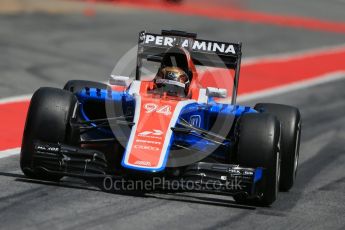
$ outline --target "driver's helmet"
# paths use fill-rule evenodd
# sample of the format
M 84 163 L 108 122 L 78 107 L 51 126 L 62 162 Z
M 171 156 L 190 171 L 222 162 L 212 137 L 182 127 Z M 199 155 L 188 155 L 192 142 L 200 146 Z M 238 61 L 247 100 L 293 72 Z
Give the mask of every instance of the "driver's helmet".
M 171 66 L 167 67 L 160 68 L 154 80 L 156 86 L 156 90 L 162 90 L 160 91 L 165 92 L 169 95 L 172 96 L 176 96 L 185 97 L 188 93 L 190 83 L 188 75 L 180 68 L 178 67 L 169 67 Z

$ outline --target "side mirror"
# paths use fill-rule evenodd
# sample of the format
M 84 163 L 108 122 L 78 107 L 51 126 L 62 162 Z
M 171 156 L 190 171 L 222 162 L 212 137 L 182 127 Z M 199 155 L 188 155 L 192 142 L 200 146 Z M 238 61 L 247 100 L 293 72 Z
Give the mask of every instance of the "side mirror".
M 207 87 L 206 90 L 206 94 L 208 97 L 225 98 L 227 97 L 227 90 L 223 88 L 217 88 L 211 87 Z
M 121 76 L 111 75 L 109 79 L 109 84 L 112 85 L 120 86 L 128 88 L 127 87 L 131 84 L 132 80 L 128 77 L 124 76 Z

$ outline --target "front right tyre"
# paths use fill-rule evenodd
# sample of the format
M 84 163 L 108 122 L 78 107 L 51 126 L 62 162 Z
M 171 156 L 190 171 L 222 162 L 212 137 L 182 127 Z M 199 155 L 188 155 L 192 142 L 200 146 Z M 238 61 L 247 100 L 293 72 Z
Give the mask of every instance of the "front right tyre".
M 60 89 L 44 87 L 37 90 L 34 94 L 31 100 L 26 121 L 23 137 L 20 158 L 20 165 L 21 169 L 26 176 L 30 178 L 56 181 L 61 179 L 62 176 L 50 174 L 36 169 L 40 167 L 34 164 L 34 145 L 35 141 L 43 141 L 41 142 L 68 144 L 70 140 L 75 139 L 71 134 L 70 120 L 75 110 L 76 112 L 77 101 L 76 97 L 70 92 Z

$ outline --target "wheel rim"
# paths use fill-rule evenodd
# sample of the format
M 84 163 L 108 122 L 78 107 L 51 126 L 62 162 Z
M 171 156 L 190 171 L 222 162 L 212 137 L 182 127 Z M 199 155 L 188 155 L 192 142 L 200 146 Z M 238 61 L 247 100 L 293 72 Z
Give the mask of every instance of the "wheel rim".
M 298 130 L 296 140 L 295 147 L 294 168 L 294 176 L 296 177 L 298 167 L 299 155 L 298 151 L 298 147 L 300 136 L 300 124 L 298 124 Z
M 277 196 L 279 187 L 280 179 L 280 154 L 278 151 L 277 155 L 276 166 L 276 186 L 275 191 L 276 189 L 276 194 Z

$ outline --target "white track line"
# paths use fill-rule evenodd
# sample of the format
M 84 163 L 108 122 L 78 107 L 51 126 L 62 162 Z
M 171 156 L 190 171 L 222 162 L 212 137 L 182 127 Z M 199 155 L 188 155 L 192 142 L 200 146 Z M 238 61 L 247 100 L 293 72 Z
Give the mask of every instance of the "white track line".
M 19 155 L 21 148 L 12 148 L 14 149 L 3 150 L 5 151 L 0 151 L 0 159 L 3 158 L 5 158 L 13 156 Z
M 341 79 L 345 79 L 345 71 L 340 71 L 338 72 L 334 72 L 319 76 L 319 77 L 307 80 L 304 80 L 281 86 L 270 88 L 265 90 L 257 91 L 253 93 L 243 94 L 239 96 L 237 102 L 242 102 L 261 98 L 276 95 L 285 93 L 297 90 L 303 89 L 333 81 L 335 81 Z
M 31 94 L 28 94 L 24 95 L 17 96 L 5 98 L 0 99 L 0 105 L 11 103 L 17 102 L 28 101 L 31 99 L 32 95 Z

